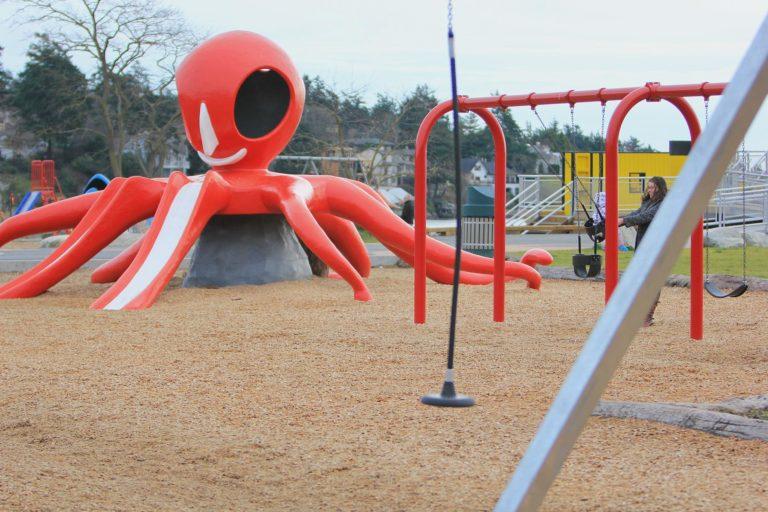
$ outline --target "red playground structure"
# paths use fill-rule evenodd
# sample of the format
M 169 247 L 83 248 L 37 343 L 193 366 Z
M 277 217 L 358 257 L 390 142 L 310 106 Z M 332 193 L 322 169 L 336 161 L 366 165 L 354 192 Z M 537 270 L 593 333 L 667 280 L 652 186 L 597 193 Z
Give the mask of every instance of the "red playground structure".
M 372 297 L 363 279 L 370 271 L 370 258 L 355 223 L 371 233 L 406 262 L 413 258 L 414 229 L 391 211 L 380 195 L 363 183 L 331 176 L 296 176 L 271 172 L 267 168 L 293 136 L 303 112 L 305 91 L 301 75 L 282 48 L 260 35 L 232 30 L 201 43 L 185 59 L 176 71 L 176 82 L 186 134 L 202 160 L 212 168 L 206 174 L 189 177 L 178 171 L 166 179 L 140 177 L 114 178 L 104 190 L 63 200 L 6 220 L 0 226 L 0 244 L 28 234 L 75 228 L 67 240 L 34 268 L 0 286 L 0 299 L 36 297 L 69 275 L 136 223 L 150 217 L 155 219 L 145 237 L 99 269 L 93 279 L 100 282 L 116 281 L 92 306 L 95 310 L 143 309 L 152 306 L 211 219 L 218 215 L 281 215 L 307 247 L 350 284 L 356 300 L 367 301 Z M 491 282 L 495 262 L 470 253 L 463 255 L 461 269 L 454 269 L 454 248 L 431 239 L 424 250 L 429 259 L 425 270 L 435 282 L 449 283 L 456 271 L 463 283 L 484 284 Z M 536 289 L 542 279 L 530 260 L 507 262 L 500 269 L 506 278 L 523 280 Z M 56 182 L 42 165 L 37 185 L 52 189 Z M 540 250 L 537 262 L 547 254 Z
M 64 197 L 60 185 L 57 179 L 55 169 L 55 162 L 52 160 L 34 160 L 31 162 L 30 183 L 30 190 L 33 192 L 40 192 L 41 196 L 41 205 L 46 205 L 57 201 L 57 190 L 60 197 Z
M 494 257 L 495 265 L 493 319 L 498 322 L 504 321 L 504 276 L 499 270 L 504 268 L 505 213 L 506 195 L 505 183 L 506 149 L 502 128 L 490 109 L 526 106 L 535 110 L 538 105 L 567 104 L 572 108 L 578 103 L 620 101 L 609 122 L 605 141 L 606 165 L 605 188 L 606 193 L 605 298 L 607 302 L 618 282 L 618 154 L 619 132 L 623 121 L 631 108 L 643 101 L 653 102 L 668 101 L 680 111 L 688 126 L 692 143 L 696 141 L 701 129 L 697 117 L 685 97 L 701 97 L 705 99 L 722 94 L 727 84 L 703 82 L 698 84 L 662 85 L 653 81 L 639 87 L 539 93 L 472 98 L 461 96 L 458 101 L 461 112 L 473 112 L 482 118 L 492 134 L 495 149 L 496 173 L 494 212 Z M 426 317 L 426 193 L 427 145 L 431 131 L 438 119 L 451 110 L 453 103 L 449 100 L 439 104 L 429 112 L 422 122 L 417 135 L 415 155 L 415 231 L 416 235 L 414 255 L 414 322 L 424 324 Z M 701 220 L 691 236 L 691 277 L 690 338 L 697 340 L 703 339 L 703 302 L 704 280 L 703 249 L 703 224 Z

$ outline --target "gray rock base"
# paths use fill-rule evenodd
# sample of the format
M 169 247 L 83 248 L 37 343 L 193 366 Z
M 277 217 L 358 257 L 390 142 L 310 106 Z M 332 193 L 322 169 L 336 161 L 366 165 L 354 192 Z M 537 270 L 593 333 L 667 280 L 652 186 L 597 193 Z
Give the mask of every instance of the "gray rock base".
M 263 284 L 282 281 L 306 279 L 312 277 L 312 271 L 306 254 L 292 229 L 281 215 L 244 215 L 242 216 L 217 216 L 211 219 L 202 234 L 192 257 L 190 268 L 183 283 L 183 287 L 206 287 L 211 288 L 251 284 Z

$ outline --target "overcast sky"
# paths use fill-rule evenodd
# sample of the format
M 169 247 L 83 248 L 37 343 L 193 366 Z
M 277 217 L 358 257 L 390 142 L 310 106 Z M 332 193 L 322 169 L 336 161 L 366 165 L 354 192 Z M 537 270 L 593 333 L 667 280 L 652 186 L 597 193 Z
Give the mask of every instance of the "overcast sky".
M 460 93 L 476 97 L 496 91 L 509 94 L 641 85 L 646 82 L 685 83 L 728 81 L 767 11 L 766 0 L 614 0 L 610 1 L 570 0 L 507 1 L 455 0 L 455 26 Z M 341 89 L 363 89 L 371 102 L 379 91 L 399 97 L 420 84 L 428 84 L 442 100 L 450 95 L 446 42 L 446 2 L 433 0 L 330 0 L 322 1 L 300 0 L 166 0 L 183 12 L 196 29 L 212 34 L 234 29 L 247 29 L 266 35 L 288 50 L 301 73 L 320 76 Z M 635 136 L 661 150 L 667 150 L 667 140 L 687 138 L 685 124 L 671 105 L 653 103 L 638 106 L 625 121 L 621 137 Z M 2 64 L 15 73 L 22 68 L 33 27 L 16 27 L 11 22 L 13 7 L 0 3 L 0 16 L 7 21 L 0 32 L 0 44 L 6 48 Z M 768 107 L 765 103 L 747 138 L 747 148 L 768 150 Z M 600 130 L 600 109 L 598 104 L 576 107 L 576 122 L 588 131 Z M 568 107 L 542 107 L 540 111 L 546 122 L 568 120 Z M 536 122 L 528 109 L 517 109 L 512 112 L 521 125 Z M 693 106 L 703 115 L 703 101 L 692 98 Z M 609 116 L 615 102 L 608 105 Z

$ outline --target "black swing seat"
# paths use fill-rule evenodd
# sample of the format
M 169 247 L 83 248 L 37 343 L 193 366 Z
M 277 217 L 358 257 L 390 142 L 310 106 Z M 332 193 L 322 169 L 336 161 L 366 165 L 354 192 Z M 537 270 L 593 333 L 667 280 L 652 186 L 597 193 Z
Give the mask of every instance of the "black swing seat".
M 601 272 L 601 263 L 602 259 L 600 254 L 573 254 L 572 261 L 574 272 L 578 277 L 583 278 L 596 277 Z
M 748 289 L 748 285 L 745 283 L 740 284 L 739 286 L 729 292 L 720 289 L 713 283 L 709 281 L 706 281 L 704 286 L 706 291 L 715 298 L 735 298 L 740 296 L 744 294 Z

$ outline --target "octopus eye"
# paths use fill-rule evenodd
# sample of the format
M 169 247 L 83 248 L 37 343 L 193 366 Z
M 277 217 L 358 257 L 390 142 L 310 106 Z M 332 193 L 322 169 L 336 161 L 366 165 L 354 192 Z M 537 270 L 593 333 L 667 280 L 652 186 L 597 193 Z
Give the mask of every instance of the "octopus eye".
M 249 138 L 259 138 L 271 132 L 283 119 L 290 103 L 290 92 L 288 84 L 278 72 L 264 68 L 256 71 L 249 76 L 240 87 L 235 102 L 235 119 L 236 127 L 243 136 Z

